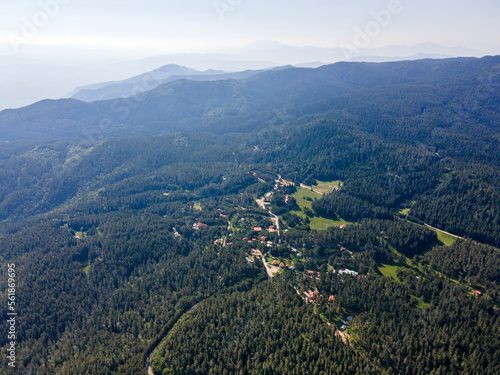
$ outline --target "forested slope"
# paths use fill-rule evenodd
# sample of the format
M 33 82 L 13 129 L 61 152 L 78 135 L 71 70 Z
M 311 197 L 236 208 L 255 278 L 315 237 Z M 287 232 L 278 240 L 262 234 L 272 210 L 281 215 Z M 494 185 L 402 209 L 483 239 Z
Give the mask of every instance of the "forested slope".
M 0 112 L 1 143 L 0 150 L 0 264 L 3 275 L 9 264 L 17 264 L 17 370 L 27 374 L 141 374 L 147 357 L 160 344 L 152 363 L 156 374 L 210 373 L 425 374 L 439 373 L 492 374 L 499 373 L 499 214 L 499 57 L 481 59 L 431 60 L 382 64 L 338 64 L 317 69 L 288 69 L 225 82 L 172 82 L 147 93 L 134 105 L 106 102 L 84 103 L 72 100 L 44 102 L 20 110 Z M 269 282 L 256 248 L 280 270 Z M 1 330 L 7 331 L 7 304 L 1 304 Z M 128 114 L 121 120 L 111 107 L 125 105 Z M 268 208 L 279 217 L 280 235 L 275 229 Z M 269 194 L 265 211 L 254 200 Z M 111 119 L 111 130 L 98 129 L 100 122 Z M 0 300 L 7 301 L 6 283 L 0 289 Z M 426 223 L 464 239 L 427 228 Z M 318 184 L 331 188 L 324 194 L 317 192 Z M 0 344 L 5 351 L 9 344 L 3 335 Z M 346 317 L 352 318 L 339 335 Z M 7 367 L 2 356 L 0 374 Z

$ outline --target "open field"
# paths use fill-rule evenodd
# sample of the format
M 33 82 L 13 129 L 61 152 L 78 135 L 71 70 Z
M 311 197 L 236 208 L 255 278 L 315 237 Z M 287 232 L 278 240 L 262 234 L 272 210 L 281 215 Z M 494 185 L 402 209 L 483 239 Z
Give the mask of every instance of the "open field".
M 438 237 L 438 241 L 442 243 L 443 245 L 447 246 L 451 246 L 456 241 L 458 237 L 451 235 L 442 231 L 428 226 L 428 227 L 432 229 L 436 232 Z
M 324 194 L 332 192 L 337 185 L 339 188 L 342 183 L 342 181 L 328 181 L 324 182 L 318 180 L 316 186 L 313 186 L 313 189 L 319 193 Z
M 296 199 L 297 204 L 300 208 L 300 211 L 291 211 L 295 214 L 304 218 L 307 216 L 304 212 L 304 209 L 307 208 L 311 209 L 313 199 L 321 199 L 321 194 L 314 192 L 309 189 L 299 188 L 297 192 L 292 196 Z M 334 220 L 322 217 L 315 216 L 309 218 L 311 222 L 309 227 L 314 230 L 324 230 L 330 227 L 332 227 L 349 224 L 349 223 L 341 219 L 339 220 Z M 310 198 L 312 200 L 307 200 L 306 198 Z
M 304 189 L 313 190 L 319 194 L 322 195 L 329 193 L 333 191 L 336 186 L 340 187 L 343 182 L 341 181 L 321 181 L 317 180 L 317 185 L 311 187 L 303 184 L 300 186 Z
M 383 264 L 379 267 L 378 268 L 379 270 L 384 276 L 391 277 L 397 282 L 401 282 L 397 275 L 397 271 L 402 267 L 395 265 L 391 265 Z

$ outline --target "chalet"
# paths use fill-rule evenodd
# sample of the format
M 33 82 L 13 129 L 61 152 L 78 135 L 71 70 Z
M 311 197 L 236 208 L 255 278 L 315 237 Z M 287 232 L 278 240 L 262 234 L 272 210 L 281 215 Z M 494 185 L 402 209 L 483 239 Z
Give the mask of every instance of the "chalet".
M 303 255 L 300 253 L 298 253 L 297 256 L 299 258 L 303 258 Z
M 477 290 L 476 289 L 476 293 L 478 296 L 482 296 L 483 294 L 481 291 Z
M 262 227 L 254 227 L 254 232 L 261 232 L 262 231 Z
M 248 238 L 246 237 L 244 237 L 243 240 L 248 240 Z
M 262 236 L 261 239 L 262 242 L 265 242 L 266 241 L 266 237 L 264 236 Z
M 352 320 L 352 316 L 348 316 L 347 319 L 348 322 L 351 322 Z
M 328 302 L 334 302 L 335 301 L 335 297 L 332 295 L 331 295 L 328 300 Z
M 344 323 L 340 328 L 341 332 L 342 331 L 346 330 L 347 327 Z
M 284 268 L 285 266 L 285 265 L 282 261 L 279 266 L 281 267 L 279 268 Z
M 347 225 L 340 225 L 340 229 L 344 229 L 346 226 Z
M 273 233 L 277 231 L 273 228 L 271 226 L 269 229 L 269 233 Z
M 273 260 L 273 265 L 278 265 L 278 261 L 277 260 Z
M 198 228 L 207 228 L 208 226 L 208 225 L 201 222 L 198 223 Z
M 233 245 L 233 242 L 230 242 L 225 245 L 229 246 Z

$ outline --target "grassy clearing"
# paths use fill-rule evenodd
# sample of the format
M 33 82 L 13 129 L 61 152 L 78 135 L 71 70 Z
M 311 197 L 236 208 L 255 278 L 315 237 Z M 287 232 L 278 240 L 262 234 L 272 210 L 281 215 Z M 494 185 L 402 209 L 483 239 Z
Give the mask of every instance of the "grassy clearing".
M 194 209 L 198 211 L 202 211 L 202 208 L 200 203 L 198 202 L 196 202 L 193 206 Z
M 318 179 L 316 186 L 313 186 L 313 189 L 318 192 L 322 194 L 326 194 L 332 192 L 334 189 L 334 187 L 340 187 L 341 184 L 343 184 L 342 181 L 319 181 Z
M 321 217 L 312 217 L 314 218 L 310 218 L 311 223 L 310 224 L 310 228 L 314 230 L 324 230 L 330 227 L 339 227 L 340 225 L 344 225 L 349 224 L 349 223 L 341 219 L 337 221 Z
M 435 230 L 436 232 L 438 237 L 438 241 L 440 242 L 445 246 L 450 246 L 454 244 L 455 241 L 456 243 L 457 238 L 436 229 Z
M 89 277 L 89 274 L 91 267 L 90 263 L 89 265 L 87 265 L 84 269 L 84 271 L 87 277 Z
M 399 214 L 407 216 L 410 212 L 411 209 L 409 208 L 404 208 L 406 209 L 402 209 L 398 212 Z
M 399 269 L 400 271 L 401 267 L 396 265 L 391 265 L 383 264 L 379 267 L 378 268 L 379 270 L 384 276 L 391 277 L 397 282 L 401 282 L 398 277 L 397 273 Z
M 309 198 L 313 200 L 321 198 L 321 194 L 319 194 L 315 192 L 308 189 L 300 188 L 299 188 L 295 194 L 292 195 L 295 199 L 298 205 L 301 209 L 302 210 L 306 207 L 310 209 L 312 205 L 312 201 L 305 199 Z
M 417 303 L 416 307 L 421 309 L 425 309 L 430 307 L 430 303 L 423 302 L 422 300 L 417 297 L 413 295 L 409 295 L 412 297 L 417 301 Z
M 78 231 L 80 232 L 75 232 L 75 237 L 82 239 L 87 237 L 87 233 L 86 232 L 82 232 Z
M 320 199 L 322 195 L 308 189 L 300 188 L 293 196 L 301 210 L 293 211 L 291 212 L 303 218 L 306 218 L 306 214 L 304 213 L 304 209 L 307 208 L 311 209 L 312 203 L 315 199 Z M 342 219 L 336 220 L 329 219 L 322 217 L 314 216 L 316 217 L 309 218 L 311 222 L 309 227 L 314 230 L 324 230 L 330 227 L 332 227 L 349 224 L 350 223 Z M 305 199 L 310 198 L 311 200 Z

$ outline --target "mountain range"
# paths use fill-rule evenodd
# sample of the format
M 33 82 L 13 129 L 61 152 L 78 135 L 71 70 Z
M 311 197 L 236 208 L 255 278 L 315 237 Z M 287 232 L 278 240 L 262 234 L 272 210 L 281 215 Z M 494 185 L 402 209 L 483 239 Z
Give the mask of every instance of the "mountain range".
M 203 54 L 197 53 L 168 54 L 133 60 L 114 60 L 90 61 L 87 55 L 75 51 L 73 59 L 65 60 L 57 57 L 29 58 L 22 56 L 8 56 L 0 57 L 2 68 L 2 86 L 0 90 L 0 109 L 21 107 L 46 98 L 56 99 L 66 97 L 70 93 L 74 94 L 75 87 L 81 87 L 100 82 L 125 79 L 152 71 L 166 65 L 176 64 L 200 71 L 205 71 L 211 69 L 228 72 L 238 72 L 248 70 L 261 70 L 290 64 L 295 66 L 316 67 L 344 60 L 376 62 L 467 56 L 479 57 L 484 55 L 500 53 L 500 48 L 489 51 L 482 51 L 461 47 L 450 48 L 431 43 L 425 43 L 414 46 L 390 46 L 379 48 L 358 50 L 347 53 L 341 48 L 325 48 L 310 46 L 298 47 L 270 41 L 260 41 L 242 48 L 235 48 Z
M 487 93 L 496 90 L 496 82 L 500 57 L 495 57 L 408 61 L 382 63 L 342 62 L 313 69 L 288 67 L 260 72 L 250 72 L 231 75 L 203 73 L 193 76 L 206 81 L 180 79 L 166 83 L 135 96 L 87 103 L 75 99 L 45 100 L 24 108 L 0 112 L 1 140 L 11 142 L 22 139 L 48 139 L 66 137 L 80 137 L 84 134 L 155 134 L 167 131 L 246 131 L 247 121 L 258 128 L 261 117 L 272 116 L 274 112 L 283 110 L 300 113 L 310 111 L 306 107 L 312 105 L 328 108 L 332 100 L 351 100 L 368 97 L 371 102 L 388 89 L 398 92 L 414 85 L 432 94 L 433 88 L 442 87 L 442 100 L 459 102 L 464 101 L 473 93 L 451 91 L 452 87 L 461 85 L 465 82 Z M 120 84 L 128 90 L 140 92 L 145 75 Z M 100 86 L 95 90 L 102 96 L 111 95 L 120 85 Z M 422 106 L 427 106 L 433 100 L 431 96 L 423 100 Z M 171 71 L 184 70 L 179 67 L 170 67 Z M 88 94 L 88 90 L 76 95 Z M 134 82 L 142 82 L 134 87 Z M 217 77 L 226 78 L 214 81 Z

